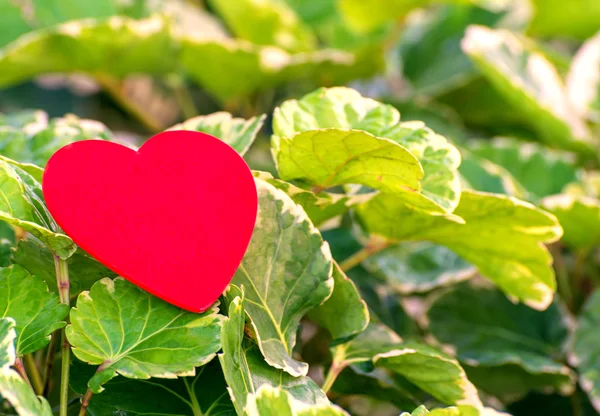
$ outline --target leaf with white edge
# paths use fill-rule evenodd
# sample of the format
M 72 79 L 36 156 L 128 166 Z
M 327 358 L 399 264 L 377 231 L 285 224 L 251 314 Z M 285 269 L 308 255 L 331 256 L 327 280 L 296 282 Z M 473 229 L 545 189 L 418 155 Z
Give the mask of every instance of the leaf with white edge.
M 463 180 L 463 188 L 486 192 L 504 194 L 527 200 L 529 194 L 525 188 L 512 176 L 510 172 L 503 167 L 487 159 L 475 155 L 465 149 L 461 149 L 462 160 L 459 171 Z
M 186 130 L 197 131 L 209 134 L 223 141 L 231 146 L 242 156 L 246 153 L 254 141 L 265 120 L 266 115 L 251 118 L 247 120 L 240 118 L 233 118 L 230 113 L 224 112 L 217 112 L 212 114 L 197 116 L 187 120 L 170 128 L 169 130 Z
M 566 86 L 569 102 L 580 116 L 596 122 L 600 122 L 600 31 L 595 36 L 589 39 L 583 44 L 574 57 L 567 78 Z
M 551 145 L 590 154 L 594 145 L 590 137 L 590 133 L 584 122 L 572 109 L 568 103 L 565 89 L 555 67 L 541 54 L 527 48 L 522 40 L 514 34 L 506 30 L 495 30 L 481 26 L 473 25 L 468 28 L 462 43 L 462 49 L 473 61 L 482 73 L 515 108 L 526 116 L 531 128 L 535 129 L 541 140 Z
M 365 330 L 369 322 L 369 314 L 367 305 L 360 295 L 353 281 L 349 279 L 334 261 L 333 272 L 334 288 L 331 296 L 320 306 L 307 313 L 309 318 L 328 330 L 332 336 L 334 345 L 343 342 L 349 338 Z
M 66 323 L 62 320 L 67 316 L 69 310 L 68 306 L 60 303 L 57 295 L 48 291 L 46 284 L 39 277 L 30 275 L 25 269 L 17 265 L 0 269 L 0 310 L 4 311 L 1 317 L 9 317 L 15 320 L 17 336 L 16 343 L 16 351 L 19 356 L 40 350 L 49 343 L 51 333 L 60 328 L 64 327 Z
M 249 416 L 350 416 L 341 408 L 332 404 L 324 405 L 316 405 L 310 406 L 296 400 L 285 390 L 267 385 L 263 385 L 253 394 L 249 394 L 245 410 L 245 414 Z
M 15 112 L 5 113 L 0 113 L 0 126 L 4 127 L 5 126 L 17 128 L 21 128 L 32 123 L 37 124 L 47 124 L 48 117 L 47 113 L 41 110 L 20 110 Z
M 91 139 L 100 139 L 109 140 L 113 138 L 112 134 L 104 124 L 93 120 L 81 119 L 73 114 L 69 114 L 64 117 L 51 119 L 48 123 L 47 117 L 26 124 L 21 128 L 0 127 L 0 153 L 7 157 L 17 160 L 21 163 L 27 163 L 43 167 L 51 156 L 60 148 L 75 141 Z
M 308 26 L 304 24 L 291 7 L 287 5 L 285 1 L 277 0 L 244 0 L 233 2 L 226 0 L 210 0 L 210 4 L 225 21 L 237 37 L 245 39 L 255 44 L 264 45 L 275 45 L 291 52 L 298 52 L 314 50 L 317 45 L 317 39 Z
M 0 158 L 0 193 L 2 197 L 0 201 L 0 220 L 23 229 L 38 238 L 59 257 L 65 259 L 71 256 L 76 250 L 76 246 L 68 236 L 58 232 L 59 228 L 48 211 L 44 203 L 41 185 L 35 178 L 21 168 L 18 164 L 6 158 Z
M 577 369 L 580 376 L 579 383 L 582 389 L 587 393 L 590 400 L 596 411 L 600 411 L 600 363 L 598 360 L 598 354 L 600 354 L 600 334 L 597 329 L 600 324 L 600 291 L 596 291 L 587 301 L 577 321 L 576 328 L 573 337 L 573 341 L 570 362 Z
M 438 350 L 427 345 L 414 342 L 405 342 L 388 351 L 377 354 L 373 358 L 374 366 L 388 369 L 401 375 L 420 388 L 442 402 L 448 404 L 472 405 L 476 407 L 482 407 L 475 387 L 468 379 L 463 369 L 456 360 Z
M 365 269 L 377 277 L 385 279 L 393 289 L 403 294 L 426 292 L 442 286 L 447 286 L 471 278 L 476 272 L 475 268 L 446 247 L 425 242 L 416 243 L 401 243 L 386 249 L 370 257 L 363 262 Z
M 89 382 L 89 387 L 95 393 L 101 392 L 104 384 L 119 374 L 129 378 L 147 379 L 151 377 L 167 378 L 195 375 L 194 367 L 204 365 L 212 359 L 220 348 L 221 315 L 217 314 L 218 305 L 201 314 L 188 312 L 162 301 L 119 277 L 113 280 L 105 278 L 93 285 L 89 292 L 82 292 L 70 314 L 70 324 L 66 329 L 67 337 L 77 358 L 92 365 L 102 365 Z
M 299 100 L 288 100 L 274 111 L 272 147 L 280 176 L 285 180 L 301 180 L 320 190 L 342 184 L 361 184 L 381 191 L 400 194 L 410 206 L 436 213 L 450 212 L 454 209 L 460 196 L 460 182 L 457 170 L 460 163 L 460 153 L 444 138 L 436 134 L 419 122 L 400 123 L 400 114 L 395 108 L 361 96 L 357 91 L 348 88 L 339 87 L 326 89 L 321 88 Z
M 372 363 L 377 367 L 385 368 L 399 374 L 413 384 L 443 402 L 449 404 L 471 404 L 475 406 L 481 406 L 476 389 L 468 380 L 464 371 L 457 361 L 437 350 L 424 344 L 412 342 L 404 342 L 394 333 L 384 326 L 376 324 L 370 324 L 365 331 L 349 342 L 336 346 L 333 350 L 333 366 L 340 370 L 350 365 L 363 363 L 367 364 Z
M 339 216 L 348 211 L 351 207 L 369 200 L 376 193 L 356 194 L 352 195 L 342 194 L 338 194 L 322 191 L 315 194 L 309 190 L 303 189 L 288 182 L 274 178 L 271 173 L 259 171 L 253 171 L 254 176 L 264 181 L 285 192 L 292 200 L 303 208 L 315 226 L 320 226 L 328 220 Z
M 191 377 L 179 377 L 175 379 L 165 379 L 133 380 L 125 378 L 116 378 L 105 385 L 105 391 L 101 394 L 92 396 L 86 413 L 93 416 L 101 416 L 125 413 L 129 416 L 143 416 L 159 414 L 165 416 L 181 416 L 194 414 L 206 416 L 235 416 L 236 412 L 228 394 L 226 385 L 218 360 L 214 360 L 209 363 L 196 369 L 196 375 Z M 79 387 L 82 395 L 88 387 L 84 385 Z
M 563 190 L 566 185 L 579 180 L 582 172 L 576 165 L 576 159 L 574 154 L 568 152 L 551 149 L 541 144 L 520 141 L 516 139 L 500 137 L 490 140 L 470 142 L 469 149 L 473 154 L 484 158 L 505 168 L 531 195 L 535 199 L 559 193 Z M 545 172 L 541 176 L 540 172 Z
M 590 250 L 595 246 L 600 245 L 600 200 L 590 197 L 565 194 L 559 194 L 544 198 L 540 203 L 543 207 L 554 214 L 558 219 L 564 231 L 564 235 L 561 241 L 572 248 L 579 250 Z
M 12 254 L 12 259 L 14 263 L 19 265 L 25 269 L 31 274 L 44 280 L 51 291 L 58 293 L 56 274 L 54 267 L 54 257 L 51 251 L 47 248 L 37 239 L 31 236 L 28 239 L 19 241 L 16 248 Z M 115 278 L 117 274 L 106 267 L 90 256 L 81 249 L 77 249 L 75 253 L 67 259 L 67 263 L 69 271 L 70 292 L 72 296 L 84 290 L 89 290 L 95 282 L 105 277 Z
M 44 397 L 36 397 L 31 388 L 19 374 L 10 367 L 14 365 L 16 358 L 14 342 L 16 336 L 15 329 L 15 321 L 9 318 L 0 318 L 0 395 L 10 403 L 20 416 L 52 416 L 52 411 L 50 406 Z
M 478 269 L 481 274 L 494 282 L 502 291 L 534 308 L 543 310 L 551 303 L 556 284 L 551 262 L 551 257 L 543 243 L 555 242 L 562 234 L 562 229 L 554 216 L 526 202 L 507 196 L 463 190 L 459 207 L 450 216 L 431 216 L 408 208 L 402 200 L 392 195 L 379 195 L 368 202 L 356 208 L 363 226 L 370 233 L 384 237 L 393 242 L 425 240 L 445 246 Z M 501 244 L 502 240 L 511 244 Z
M 440 343 L 451 346 L 458 359 L 467 366 L 467 374 L 470 367 L 478 367 L 482 378 L 480 384 L 476 379 L 472 379 L 479 387 L 492 394 L 525 394 L 529 390 L 547 391 L 553 388 L 567 394 L 571 392 L 574 386 L 575 374 L 564 362 L 564 354 L 563 347 L 569 335 L 571 323 L 567 312 L 563 306 L 554 301 L 545 311 L 536 311 L 521 304 L 513 304 L 498 290 L 473 283 L 455 286 L 435 299 L 427 313 L 428 328 L 431 333 Z M 509 382 L 505 379 L 503 391 L 495 391 L 493 385 L 485 380 L 507 377 L 510 373 L 503 366 L 514 366 L 519 368 L 512 373 L 516 380 Z
M 245 315 L 244 310 L 245 301 L 240 297 L 235 297 L 228 306 L 228 313 L 229 317 L 223 324 L 221 335 L 223 349 L 219 357 L 225 378 L 229 387 L 230 396 L 239 415 L 243 415 L 249 394 L 255 393 L 261 386 L 268 385 L 286 390 L 297 400 L 310 405 L 324 405 L 329 404 L 328 398 L 312 379 L 304 376 L 298 377 L 293 377 L 283 371 L 270 366 L 265 361 L 261 353 L 254 342 L 244 338 Z
M 177 49 L 165 20 L 158 16 L 138 20 L 115 16 L 108 19 L 88 19 L 69 22 L 32 32 L 11 43 L 0 50 L 0 64 L 3 69 L 0 75 L 0 86 L 7 86 L 27 80 L 41 74 L 59 72 L 81 72 L 96 73 L 100 71 L 117 77 L 121 77 L 132 73 L 142 73 L 163 74 L 173 71 L 177 54 Z
M 425 406 L 421 405 L 411 413 L 404 412 L 399 416 L 424 416 L 428 415 L 433 416 L 511 416 L 508 414 L 503 412 L 499 412 L 491 408 L 487 408 L 480 409 L 467 405 L 445 408 L 438 408 L 428 411 Z
M 333 280 L 331 276 L 332 260 L 328 244 L 324 242 L 318 230 L 314 227 L 301 207 L 297 205 L 283 192 L 263 181 L 256 180 L 259 204 L 256 225 L 248 248 L 240 266 L 232 280 L 232 284 L 245 288 L 245 309 L 256 331 L 258 344 L 267 362 L 274 367 L 282 369 L 294 376 L 307 375 L 308 365 L 295 360 L 291 356 L 300 319 L 311 309 L 321 304 L 331 295 L 333 288 Z

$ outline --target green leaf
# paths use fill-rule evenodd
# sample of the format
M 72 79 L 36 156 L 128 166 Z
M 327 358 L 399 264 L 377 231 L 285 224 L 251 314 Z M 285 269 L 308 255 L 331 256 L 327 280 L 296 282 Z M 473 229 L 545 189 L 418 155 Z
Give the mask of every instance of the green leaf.
M 50 406 L 44 397 L 36 397 L 31 388 L 11 366 L 14 365 L 16 358 L 14 342 L 16 336 L 15 329 L 15 322 L 10 318 L 0 318 L 0 395 L 10 403 L 15 409 L 19 415 L 26 416 L 32 415 L 41 416 L 52 416 L 52 411 Z
M 562 230 L 555 217 L 530 204 L 511 197 L 463 190 L 459 205 L 452 216 L 432 216 L 407 208 L 400 199 L 391 195 L 379 195 L 356 208 L 363 226 L 370 233 L 382 236 L 393 242 L 423 240 L 446 246 L 466 261 L 477 267 L 481 274 L 494 282 L 502 291 L 536 309 L 544 309 L 551 303 L 556 284 L 549 253 L 541 243 L 555 241 L 562 235 Z M 511 244 L 501 244 L 502 240 Z
M 104 124 L 93 120 L 81 119 L 72 113 L 61 118 L 56 118 L 48 122 L 47 117 L 38 119 L 19 128 L 0 127 L 0 153 L 4 156 L 26 163 L 44 167 L 48 160 L 59 148 L 76 141 L 90 139 L 102 139 L 109 140 L 113 138 L 112 134 Z
M 474 25 L 469 27 L 462 42 L 463 51 L 468 54 L 480 71 L 511 104 L 518 111 L 527 117 L 530 127 L 536 131 L 540 139 L 551 145 L 577 151 L 590 153 L 594 145 L 590 138 L 590 133 L 582 119 L 574 113 L 568 103 L 565 89 L 555 68 L 542 54 L 529 49 L 520 38 L 506 30 L 495 30 Z
M 89 382 L 90 389 L 95 393 L 101 392 L 104 384 L 119 374 L 129 378 L 147 379 L 151 377 L 167 378 L 194 375 L 194 367 L 203 365 L 210 361 L 221 347 L 219 336 L 222 316 L 217 314 L 217 306 L 201 314 L 186 312 L 155 297 L 121 278 L 114 279 L 104 278 L 92 286 L 91 290 L 80 294 L 70 316 L 71 323 L 66 329 L 67 337 L 77 358 L 90 364 L 102 366 Z
M 457 361 L 435 349 L 426 345 L 413 342 L 402 342 L 398 336 L 382 325 L 370 324 L 365 331 L 349 342 L 336 346 L 333 353 L 334 357 L 333 365 L 340 369 L 353 364 L 368 363 L 372 362 L 376 367 L 388 369 L 400 375 L 413 384 L 442 402 L 449 404 L 471 404 L 477 406 L 481 404 L 475 388 L 468 380 L 463 370 Z
M 322 191 L 315 194 L 312 191 L 303 189 L 288 182 L 274 178 L 271 173 L 259 171 L 253 171 L 254 176 L 270 184 L 286 193 L 296 204 L 301 205 L 314 225 L 319 226 L 331 219 L 339 216 L 345 213 L 353 206 L 364 202 L 372 197 L 375 193 L 359 194 L 353 195 L 339 194 Z
M 448 248 L 426 242 L 404 243 L 393 246 L 368 258 L 363 263 L 363 267 L 375 276 L 386 280 L 393 289 L 403 294 L 429 291 L 438 287 L 450 285 L 468 279 L 474 275 L 476 270 L 473 266 L 462 259 Z
M 462 186 L 466 188 L 484 192 L 504 194 L 526 199 L 529 195 L 526 189 L 512 176 L 510 172 L 503 167 L 487 159 L 475 155 L 471 152 L 464 149 L 461 152 L 462 161 L 459 170 L 462 177 L 467 183 Z
M 22 128 L 27 125 L 32 124 L 36 125 L 39 124 L 47 124 L 48 117 L 47 113 L 41 110 L 20 110 L 15 112 L 5 113 L 0 113 L 0 126 L 5 126 L 17 128 Z
M 297 400 L 306 404 L 325 405 L 330 402 L 324 392 L 308 377 L 293 377 L 283 371 L 270 366 L 265 361 L 256 345 L 250 339 L 244 339 L 244 329 L 245 319 L 244 308 L 245 302 L 241 297 L 237 297 L 229 304 L 228 311 L 229 318 L 223 324 L 221 335 L 223 350 L 219 358 L 229 388 L 230 396 L 239 415 L 244 414 L 249 394 L 253 394 L 262 386 L 267 385 L 283 389 L 288 392 Z
M 281 0 L 245 0 L 234 2 L 226 0 L 210 0 L 211 5 L 225 21 L 236 35 L 255 44 L 266 45 L 274 45 L 293 52 L 309 51 L 315 49 L 317 45 L 317 39 L 308 26 L 304 24 L 291 7 Z
M 577 52 L 573 59 L 567 78 L 567 91 L 569 102 L 580 117 L 589 119 L 598 123 L 600 122 L 600 31 L 595 36 L 587 40 Z
M 461 406 L 445 408 L 439 408 L 428 411 L 425 406 L 421 405 L 411 413 L 404 412 L 399 416 L 424 416 L 428 415 L 435 416 L 511 416 L 506 413 L 499 412 L 491 408 L 478 409 L 472 406 Z
M 58 232 L 59 228 L 44 205 L 41 184 L 17 164 L 6 158 L 0 158 L 0 193 L 2 197 L 0 201 L 0 220 L 21 228 L 38 238 L 57 255 L 66 259 L 75 252 L 76 246 L 68 236 Z
M 12 254 L 12 259 L 14 263 L 19 265 L 25 269 L 30 273 L 44 280 L 51 291 L 58 293 L 55 270 L 54 269 L 54 257 L 51 251 L 44 246 L 40 241 L 30 236 L 28 239 L 19 241 L 16 248 Z M 67 259 L 69 271 L 70 291 L 72 296 L 84 290 L 89 290 L 95 282 L 105 277 L 115 278 L 118 275 L 91 257 L 81 249 L 77 249 L 75 253 Z
M 369 313 L 366 303 L 362 299 L 354 283 L 349 279 L 334 261 L 333 272 L 334 288 L 331 296 L 320 306 L 308 313 L 309 318 L 328 330 L 332 336 L 334 344 L 340 343 L 353 336 L 363 331 L 367 326 L 369 322 Z
M 24 81 L 41 74 L 56 72 L 86 72 L 94 74 L 100 71 L 104 73 L 119 77 L 129 74 L 142 72 L 156 74 L 164 74 L 173 70 L 177 51 L 168 27 L 164 19 L 156 16 L 143 20 L 136 20 L 120 17 L 112 17 L 106 20 L 90 20 L 73 21 L 32 32 L 0 50 L 0 64 L 3 70 L 0 76 L 0 86 L 7 86 Z
M 0 47 L 16 39 L 30 30 L 32 22 L 27 17 L 24 4 L 14 3 L 10 1 L 2 1 L 0 4 L 0 25 L 4 28 L 0 34 Z
M 354 30 L 360 33 L 364 33 L 369 32 L 387 23 L 404 16 L 414 9 L 427 4 L 430 0 L 373 0 L 369 1 L 351 0 L 339 0 L 338 5 L 339 9 L 348 25 Z
M 112 15 L 117 14 L 118 10 L 115 6 L 117 2 L 110 0 L 97 0 L 93 2 L 80 3 L 75 0 L 33 0 L 33 6 L 35 10 L 35 19 L 40 26 L 51 26 L 68 21 L 96 17 L 109 17 Z
M 273 152 L 281 178 L 285 180 L 299 180 L 310 183 L 314 189 L 321 190 L 338 185 L 359 184 L 383 191 L 402 195 L 408 204 L 427 211 L 436 212 L 451 212 L 459 201 L 460 185 L 457 171 L 460 161 L 459 151 L 444 138 L 434 133 L 419 122 L 400 123 L 400 114 L 395 108 L 361 96 L 358 92 L 351 89 L 338 87 L 318 90 L 298 100 L 288 100 L 275 110 L 273 124 L 274 135 L 272 141 Z
M 240 118 L 233 118 L 230 113 L 224 112 L 217 112 L 212 114 L 194 117 L 172 127 L 168 130 L 187 130 L 203 132 L 218 138 L 233 147 L 237 152 L 243 156 L 248 150 L 254 141 L 265 120 L 266 115 L 251 118 L 247 120 Z
M 564 194 L 560 194 L 544 198 L 541 203 L 543 207 L 554 214 L 558 219 L 564 230 L 564 235 L 561 241 L 572 248 L 579 250 L 590 250 L 595 246 L 600 245 L 600 201 L 591 197 Z
M 582 171 L 576 167 L 574 154 L 548 148 L 544 145 L 507 138 L 496 138 L 490 141 L 473 141 L 468 148 L 476 155 L 484 158 L 505 168 L 531 195 L 535 199 L 559 193 L 570 183 L 579 180 Z M 541 176 L 540 172 L 545 172 Z
M 258 215 L 255 230 L 243 260 L 232 280 L 233 284 L 244 287 L 246 292 L 245 308 L 255 330 L 259 347 L 268 364 L 283 370 L 294 376 L 305 375 L 309 365 L 294 360 L 290 354 L 295 343 L 297 330 L 300 320 L 308 311 L 324 302 L 331 294 L 333 287 L 331 255 L 327 244 L 323 242 L 321 235 L 314 227 L 302 209 L 281 191 L 261 180 L 257 180 L 259 203 Z
M 600 351 L 600 334 L 597 329 L 600 322 L 600 291 L 595 291 L 587 301 L 577 321 L 577 325 L 573 337 L 572 351 L 570 358 L 571 365 L 576 367 L 580 376 L 579 383 L 582 389 L 587 393 L 590 400 L 596 411 L 600 411 L 600 363 L 597 358 Z
M 528 29 L 529 33 L 536 36 L 549 37 L 558 37 L 562 36 L 573 37 L 582 40 L 593 35 L 598 29 L 598 22 L 600 19 L 600 4 L 594 0 L 572 0 L 568 1 L 556 0 L 533 0 L 532 3 L 535 13 Z
M 497 290 L 474 284 L 461 284 L 444 293 L 434 301 L 427 313 L 430 333 L 443 345 L 451 345 L 458 359 L 467 366 L 467 372 L 470 376 L 469 367 L 478 367 L 478 374 L 482 375 L 480 383 L 473 379 L 479 387 L 492 394 L 524 394 L 530 389 L 546 391 L 550 388 L 555 388 L 567 393 L 572 391 L 575 378 L 573 371 L 564 363 L 563 347 L 569 334 L 569 321 L 567 311 L 555 301 L 543 313 L 511 302 Z M 503 379 L 501 391 L 496 391 L 494 384 L 488 381 L 498 379 Z M 508 366 L 519 367 L 512 372 L 515 379 L 504 379 L 511 373 L 507 370 Z
M 4 311 L 1 318 L 8 317 L 15 319 L 17 336 L 16 343 L 16 351 L 19 356 L 37 351 L 46 346 L 50 339 L 50 334 L 56 330 L 65 326 L 63 319 L 67 316 L 69 310 L 68 306 L 60 303 L 57 295 L 48 291 L 46 284 L 39 277 L 30 275 L 25 269 L 17 265 L 0 269 L 0 309 Z
M 176 379 L 163 379 L 135 380 L 120 378 L 111 381 L 105 385 L 105 391 L 99 395 L 93 395 L 88 406 L 88 413 L 92 416 L 104 416 L 110 414 L 126 414 L 130 416 L 139 416 L 153 414 L 180 416 L 195 414 L 206 416 L 236 416 L 235 410 L 227 392 L 227 387 L 217 359 L 204 366 L 196 369 L 196 375 L 192 377 L 180 377 Z
M 285 390 L 267 385 L 262 385 L 255 394 L 249 394 L 246 410 L 247 416 L 348 416 L 348 413 L 339 407 L 334 405 L 323 405 L 309 406 L 296 400 Z

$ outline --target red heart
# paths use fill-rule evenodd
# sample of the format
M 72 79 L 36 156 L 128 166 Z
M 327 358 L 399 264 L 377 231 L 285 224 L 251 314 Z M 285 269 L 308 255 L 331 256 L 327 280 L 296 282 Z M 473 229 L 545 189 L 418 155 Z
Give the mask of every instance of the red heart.
M 62 229 L 85 251 L 112 270 L 149 292 L 173 304 L 194 312 L 204 311 L 215 302 L 227 286 L 240 263 L 250 240 L 257 214 L 257 190 L 250 170 L 242 158 L 227 144 L 207 134 L 188 131 L 167 131 L 151 138 L 137 152 L 119 144 L 98 140 L 75 142 L 60 149 L 49 160 L 43 176 L 43 192 L 48 209 Z

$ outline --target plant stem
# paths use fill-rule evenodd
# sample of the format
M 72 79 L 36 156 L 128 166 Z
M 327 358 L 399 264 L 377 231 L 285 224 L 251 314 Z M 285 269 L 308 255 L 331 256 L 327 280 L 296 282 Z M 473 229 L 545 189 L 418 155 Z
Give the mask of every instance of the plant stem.
M 61 330 L 61 372 L 60 395 L 60 409 L 59 416 L 67 416 L 69 393 L 70 350 L 70 346 L 66 337 L 66 333 L 64 327 Z M 70 302 L 70 286 L 67 261 L 55 255 L 54 255 L 57 283 L 61 303 L 65 304 L 69 306 Z
M 176 78 L 172 78 L 170 82 L 175 98 L 180 109 L 184 119 L 188 119 L 198 115 L 198 110 L 188 89 L 182 77 L 178 76 Z
M 561 297 L 570 310 L 572 310 L 572 297 L 571 286 L 569 280 L 568 272 L 562 255 L 560 247 L 557 242 L 557 244 L 550 246 L 550 247 L 554 261 L 556 272 L 558 287 L 558 292 Z
M 58 339 L 58 331 L 51 335 L 51 340 L 49 345 L 45 360 L 45 370 L 43 375 L 44 379 L 44 388 L 43 395 L 47 398 L 53 387 L 52 376 L 57 346 Z
M 78 416 L 85 416 L 86 414 L 88 405 L 93 394 L 91 390 L 88 388 L 84 396 L 83 397 L 81 407 Z
M 23 363 L 20 357 L 17 357 L 14 364 L 14 367 L 21 376 L 33 390 L 33 388 L 25 370 Z
M 44 384 L 41 376 L 38 369 L 35 361 L 32 354 L 25 354 L 24 357 L 24 363 L 27 370 L 31 377 L 31 381 L 34 388 L 34 390 L 37 395 L 42 395 L 44 388 Z
M 338 376 L 345 367 L 346 366 L 343 362 L 344 349 L 337 347 L 335 351 L 332 363 L 321 388 L 326 393 L 328 393 Z
M 381 243 L 371 243 L 367 245 L 340 263 L 339 265 L 342 271 L 346 272 L 357 266 L 365 260 L 371 256 L 387 248 L 390 244 L 386 242 Z

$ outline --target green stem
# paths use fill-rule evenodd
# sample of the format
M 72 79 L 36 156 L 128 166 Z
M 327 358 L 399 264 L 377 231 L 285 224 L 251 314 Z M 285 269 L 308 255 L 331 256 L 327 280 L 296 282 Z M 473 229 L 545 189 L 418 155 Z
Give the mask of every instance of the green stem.
M 183 379 L 184 383 L 189 396 L 191 400 L 193 415 L 196 416 L 202 416 L 203 414 L 195 393 L 189 385 L 188 381 L 184 378 Z
M 349 257 L 342 261 L 339 265 L 342 271 L 346 272 L 352 269 L 360 264 L 365 260 L 371 256 L 389 247 L 390 243 L 384 242 L 386 243 L 377 243 L 369 244 Z
M 52 333 L 50 344 L 49 344 L 45 360 L 45 368 L 43 376 L 44 378 L 44 388 L 43 395 L 47 398 L 53 387 L 52 376 L 53 369 L 56 356 L 57 344 L 59 339 L 58 332 Z
M 335 351 L 332 363 L 321 388 L 326 394 L 331 389 L 337 378 L 346 365 L 343 362 L 343 358 L 344 350 L 338 347 Z
M 67 416 L 69 393 L 70 350 L 70 346 L 66 337 L 66 335 L 64 327 L 61 331 L 61 372 L 60 395 L 60 409 L 59 416 Z M 70 285 L 67 261 L 55 255 L 54 257 L 57 281 L 57 285 L 59 292 L 60 302 L 69 306 L 70 302 Z
M 44 385 L 42 378 L 38 370 L 34 357 L 30 354 L 26 354 L 24 357 L 24 363 L 30 377 L 34 390 L 37 395 L 41 395 L 43 393 Z
M 571 286 L 569 280 L 568 272 L 559 245 L 555 244 L 550 247 L 554 261 L 558 286 L 558 292 L 567 306 L 572 310 L 572 306 L 573 298 L 571 290 Z
M 188 89 L 184 80 L 178 77 L 170 82 L 177 102 L 184 118 L 187 119 L 194 117 L 198 114 L 198 110 Z

